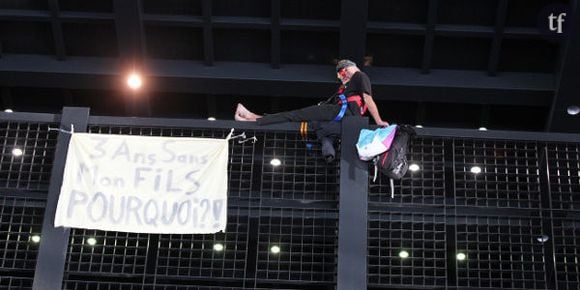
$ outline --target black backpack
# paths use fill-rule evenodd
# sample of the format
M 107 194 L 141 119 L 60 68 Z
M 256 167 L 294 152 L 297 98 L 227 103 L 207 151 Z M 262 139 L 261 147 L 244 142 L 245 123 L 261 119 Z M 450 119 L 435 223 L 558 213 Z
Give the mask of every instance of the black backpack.
M 406 173 L 409 166 L 407 156 L 411 142 L 416 135 L 416 133 L 412 126 L 408 125 L 399 125 L 395 134 L 395 136 L 389 150 L 379 155 L 374 159 L 375 169 L 377 169 L 388 177 L 393 180 L 400 180 Z

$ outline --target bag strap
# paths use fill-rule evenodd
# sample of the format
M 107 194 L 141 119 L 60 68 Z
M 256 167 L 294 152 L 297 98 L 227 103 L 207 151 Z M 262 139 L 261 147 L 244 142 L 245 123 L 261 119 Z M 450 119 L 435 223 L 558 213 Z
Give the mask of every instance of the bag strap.
M 372 160 L 373 160 L 374 167 L 374 171 L 373 182 L 375 182 L 377 177 L 378 169 L 378 165 L 379 155 L 375 156 Z
M 341 108 L 339 112 L 335 118 L 334 121 L 338 122 L 339 121 L 343 118 L 345 114 L 347 109 L 348 103 L 344 94 L 339 95 L 341 103 Z

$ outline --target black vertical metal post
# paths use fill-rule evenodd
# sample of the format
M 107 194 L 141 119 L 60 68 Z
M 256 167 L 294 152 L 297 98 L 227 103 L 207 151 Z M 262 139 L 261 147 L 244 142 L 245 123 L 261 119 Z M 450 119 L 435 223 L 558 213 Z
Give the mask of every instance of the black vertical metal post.
M 52 170 L 41 234 L 42 238 L 39 249 L 33 284 L 33 290 L 47 289 L 50 290 L 57 289 L 61 289 L 64 275 L 64 269 L 69 238 L 70 230 L 67 228 L 54 228 L 54 219 L 61 187 L 66 159 L 66 156 L 71 135 L 67 133 L 60 132 L 58 137 Z M 69 131 L 72 123 L 74 127 L 75 132 L 86 132 L 88 123 L 89 113 L 89 108 L 84 108 L 65 107 L 62 111 L 60 127 Z
M 203 0 L 202 3 L 203 32 L 204 38 L 204 60 L 206 66 L 214 66 L 214 47 L 213 40 L 212 17 L 212 0 Z
M 57 0 L 49 0 L 49 5 L 51 17 L 51 23 L 55 52 L 58 60 L 66 60 L 66 50 L 64 42 L 64 39 L 60 17 L 60 11 L 59 4 Z
M 343 0 L 341 10 L 342 8 L 340 27 L 340 58 L 348 58 L 357 63 L 361 67 L 363 66 L 366 47 L 366 25 L 368 17 L 368 0 Z
M 497 4 L 495 25 L 494 32 L 494 36 L 488 62 L 488 74 L 491 76 L 496 76 L 499 63 L 499 58 L 501 50 L 507 15 L 508 0 L 500 0 Z
M 159 247 L 160 234 L 149 234 L 149 242 L 147 248 L 147 253 L 146 255 L 147 259 L 145 267 L 145 273 L 146 273 L 143 277 L 143 281 L 142 281 L 144 285 L 153 285 L 156 281 L 156 275 Z
M 114 0 L 113 4 L 118 44 L 119 60 L 121 75 L 125 75 L 134 72 L 138 73 L 142 75 L 146 75 L 145 56 L 145 36 L 141 3 L 141 0 Z M 151 109 L 149 99 L 149 95 L 143 91 L 133 90 L 125 96 L 126 111 L 131 115 L 151 116 Z
M 249 213 L 251 217 L 249 220 L 249 226 L 248 231 L 249 235 L 248 240 L 247 255 L 247 259 L 245 265 L 245 272 L 244 289 L 251 289 L 256 288 L 256 277 L 258 260 L 259 228 L 259 210 L 255 210 Z
M 368 127 L 368 118 L 347 117 L 342 120 L 342 138 L 340 167 L 339 228 L 338 255 L 337 284 L 336 290 L 367 289 L 367 260 L 368 186 L 368 164 L 359 160 L 355 145 L 357 141 L 360 129 Z
M 549 160 L 547 144 L 542 145 L 538 144 L 538 148 L 540 164 L 540 180 L 541 198 L 543 235 L 547 235 L 548 239 L 543 243 L 544 249 L 545 264 L 546 272 L 546 286 L 550 289 L 557 289 L 557 278 L 556 269 L 554 237 L 552 223 L 552 209 L 551 198 L 550 177 Z
M 447 287 L 453 287 L 457 285 L 457 261 L 456 257 L 457 251 L 457 238 L 456 234 L 457 220 L 457 210 L 455 200 L 456 195 L 455 164 L 455 146 L 453 139 L 444 140 L 444 159 L 445 197 L 445 213 L 447 220 L 445 234 L 446 232 L 447 268 Z
M 281 57 L 281 33 L 280 28 L 281 16 L 280 9 L 281 11 L 280 5 L 281 6 L 280 0 L 272 0 L 271 3 L 271 67 L 276 69 L 280 69 Z
M 428 8 L 427 21 L 425 35 L 425 41 L 423 54 L 422 67 L 422 73 L 425 74 L 429 73 L 432 63 L 433 48 L 434 44 L 435 31 L 435 27 L 437 19 L 438 0 L 430 0 Z

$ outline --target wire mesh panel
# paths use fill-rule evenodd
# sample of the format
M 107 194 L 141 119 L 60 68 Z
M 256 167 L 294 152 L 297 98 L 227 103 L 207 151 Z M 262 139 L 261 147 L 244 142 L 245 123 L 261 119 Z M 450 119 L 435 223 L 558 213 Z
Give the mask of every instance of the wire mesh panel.
M 338 196 L 339 173 L 338 168 L 339 163 L 337 159 L 328 165 L 324 160 L 320 148 L 313 140 L 302 140 L 297 133 L 266 133 L 264 137 L 263 168 L 261 184 L 262 197 L 281 199 L 331 201 L 338 201 Z M 337 151 L 337 158 L 341 154 Z
M 446 270 L 446 248 L 445 217 L 441 214 L 433 214 L 372 212 L 369 217 L 368 242 L 368 282 L 370 287 L 375 287 L 396 286 L 402 285 L 419 287 L 432 286 L 438 286 L 443 287 L 447 285 Z
M 259 196 L 256 192 L 257 189 L 255 184 L 253 183 L 253 179 L 255 168 L 256 157 L 255 152 L 256 144 L 250 142 L 240 143 L 234 140 L 230 145 L 228 176 L 229 183 L 228 190 L 228 197 L 237 197 L 244 198 L 251 197 L 253 198 Z M 263 136 L 254 132 L 249 132 L 247 136 L 256 136 L 260 141 Z
M 31 278 L 26 278 L 7 276 L 0 276 L 0 289 L 4 289 L 25 290 L 32 289 L 33 279 Z
M 559 290 L 573 290 L 580 289 L 580 218 L 574 220 L 557 217 L 553 219 L 552 223 L 554 250 L 557 282 Z
M 156 272 L 157 276 L 209 277 L 218 278 L 245 278 L 246 262 L 247 264 L 249 219 L 247 210 L 234 209 L 230 208 L 228 214 L 228 221 L 225 233 L 190 235 L 160 235 Z
M 2 121 L 0 124 L 0 142 L 1 146 L 0 165 L 0 187 L 24 190 L 47 191 L 50 180 L 50 176 L 56 143 L 57 133 L 47 131 L 50 124 L 11 122 Z
M 394 182 L 394 198 L 391 198 L 391 191 L 389 178 L 377 171 L 377 180 L 373 182 L 374 170 L 374 166 L 371 161 L 369 169 L 369 202 L 412 204 L 421 205 L 440 205 L 445 204 L 445 196 L 444 192 L 445 188 L 444 169 L 445 164 L 443 140 L 432 139 L 428 138 L 416 138 L 410 148 L 410 154 L 408 157 L 409 164 L 413 164 L 417 166 L 408 171 L 404 178 Z
M 62 289 L 65 290 L 133 290 L 154 289 L 151 287 L 146 287 L 141 283 L 129 283 L 119 282 L 91 281 L 85 281 L 65 280 Z
M 540 184 L 538 146 L 536 143 L 474 140 L 455 140 L 454 145 L 456 189 L 455 205 L 468 206 L 512 208 L 530 208 L 534 209 L 540 207 Z
M 265 280 L 313 282 L 326 282 L 329 286 L 334 284 L 336 273 L 337 245 L 337 233 L 338 227 L 337 214 L 335 210 L 305 209 L 290 208 L 286 209 L 267 208 L 263 207 L 260 212 L 258 238 L 256 279 Z
M 41 241 L 41 231 L 44 213 L 45 202 L 41 200 L 18 198 L 0 197 L 0 268 L 5 269 L 14 269 L 34 271 L 35 267 L 39 244 Z
M 458 277 L 457 281 L 459 286 L 511 289 L 547 289 L 546 280 L 546 270 L 544 262 L 544 244 L 537 239 L 545 234 L 540 216 L 526 218 L 502 217 L 458 216 L 456 220 L 457 258 L 456 264 Z
M 547 144 L 547 155 L 552 211 L 546 208 L 542 213 L 553 213 L 551 222 L 540 215 L 540 157 L 544 148 L 533 142 L 454 139 L 419 136 L 411 146 L 410 163 L 418 165 L 419 171 L 410 171 L 402 180 L 395 183 L 395 198 L 391 200 L 389 180 L 379 174 L 377 182 L 369 184 L 368 262 L 368 283 L 370 289 L 398 288 L 403 289 L 459 288 L 546 289 L 556 282 L 558 289 L 579 289 L 580 223 L 576 214 L 580 208 L 579 144 Z M 333 289 L 337 283 L 339 160 L 327 164 L 313 135 L 302 141 L 298 133 L 246 130 L 246 136 L 258 136 L 258 143 L 230 141 L 228 222 L 225 233 L 198 235 L 157 235 L 72 229 L 66 259 L 64 289 L 164 289 L 168 290 L 299 289 Z M 22 122 L 0 122 L 0 137 L 3 144 L 0 166 L 0 186 L 7 194 L 0 195 L 0 271 L 0 289 L 31 289 L 45 204 L 42 194 L 48 187 L 57 134 L 48 134 L 48 125 Z M 154 136 L 225 138 L 230 129 L 95 125 L 88 130 L 94 134 L 116 134 Z M 543 240 L 547 225 L 551 225 L 555 268 L 555 275 L 545 263 L 546 244 Z M 455 201 L 451 201 L 447 186 L 452 184 L 448 177 L 454 177 Z M 36 198 L 10 197 L 22 191 Z M 13 155 L 12 149 L 19 146 L 22 156 Z M 462 258 L 449 265 L 457 254 L 465 254 Z M 473 166 L 480 166 L 481 173 L 471 172 Z M 42 191 L 39 199 L 29 191 Z
M 551 144 L 547 146 L 548 154 L 548 158 L 549 184 L 551 193 L 552 209 L 571 210 L 580 211 L 580 145 L 576 144 Z
M 153 289 L 164 290 L 231 290 L 248 289 L 271 290 L 292 290 L 292 288 L 266 288 L 259 287 L 243 288 L 235 287 L 213 286 L 207 286 L 185 285 L 173 285 L 159 284 L 155 284 Z M 296 289 L 302 289 L 301 287 Z
M 68 273 L 115 274 L 130 274 L 137 275 L 144 274 L 147 261 L 147 250 L 149 246 L 150 234 L 144 234 L 78 229 L 72 229 L 69 242 L 69 246 L 65 269 Z

